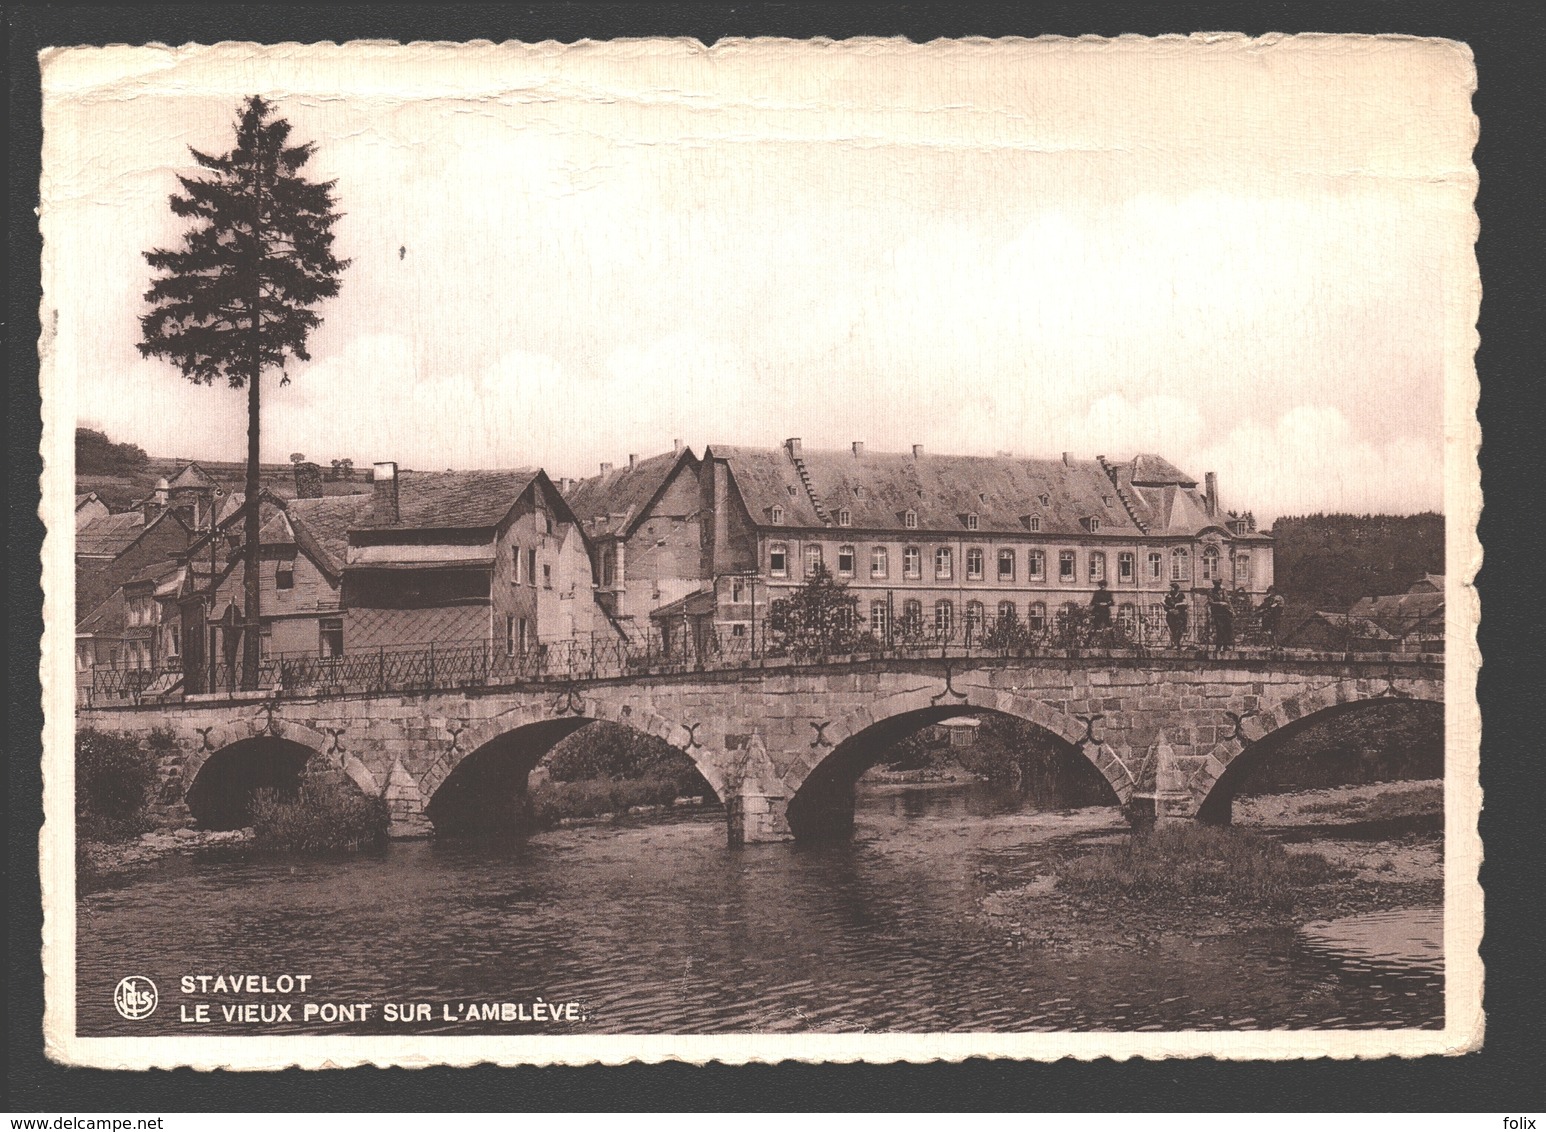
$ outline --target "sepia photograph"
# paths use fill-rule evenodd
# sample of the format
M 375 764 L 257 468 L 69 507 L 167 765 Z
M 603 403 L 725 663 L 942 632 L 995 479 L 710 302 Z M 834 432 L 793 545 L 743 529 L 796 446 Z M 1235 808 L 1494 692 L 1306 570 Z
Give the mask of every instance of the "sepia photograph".
M 1482 1043 L 1477 596 L 1475 69 L 1463 43 L 1403 36 L 1206 36 L 1146 39 L 774 40 L 70 47 L 43 52 L 44 878 L 47 1048 L 56 1061 L 105 1067 L 1212 1056 L 1224 1058 L 1463 1053 Z

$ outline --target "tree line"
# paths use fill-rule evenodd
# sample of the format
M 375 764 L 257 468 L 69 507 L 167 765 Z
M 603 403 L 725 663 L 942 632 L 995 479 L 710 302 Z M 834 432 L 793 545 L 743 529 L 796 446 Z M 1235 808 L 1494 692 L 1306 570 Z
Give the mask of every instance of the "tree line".
M 1343 612 L 1362 597 L 1404 593 L 1424 575 L 1444 573 L 1444 516 L 1427 512 L 1406 516 L 1368 514 L 1324 513 L 1280 518 L 1273 524 L 1275 584 L 1298 607 Z

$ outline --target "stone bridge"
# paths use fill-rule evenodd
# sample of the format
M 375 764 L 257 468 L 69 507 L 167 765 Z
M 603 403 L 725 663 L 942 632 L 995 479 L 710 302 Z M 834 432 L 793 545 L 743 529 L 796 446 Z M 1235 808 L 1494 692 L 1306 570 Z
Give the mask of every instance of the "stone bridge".
M 1053 659 L 990 658 L 876 661 L 858 665 L 748 669 L 442 691 L 285 699 L 250 693 L 191 698 L 184 702 L 81 710 L 78 725 L 137 737 L 161 753 L 162 803 L 196 810 L 201 779 L 283 759 L 320 760 L 390 806 L 393 836 L 427 835 L 470 799 L 506 806 L 525 802 L 526 775 L 557 741 L 593 720 L 609 720 L 657 736 L 689 755 L 726 806 L 730 844 L 810 836 L 852 826 L 853 782 L 893 744 L 928 724 L 962 713 L 1001 713 L 1033 724 L 1091 762 L 1131 814 L 1151 813 L 1161 820 L 1229 817 L 1229 768 L 1243 755 L 1312 721 L 1377 700 L 1443 701 L 1443 658 L 1424 656 L 1221 659 L 1087 656 Z

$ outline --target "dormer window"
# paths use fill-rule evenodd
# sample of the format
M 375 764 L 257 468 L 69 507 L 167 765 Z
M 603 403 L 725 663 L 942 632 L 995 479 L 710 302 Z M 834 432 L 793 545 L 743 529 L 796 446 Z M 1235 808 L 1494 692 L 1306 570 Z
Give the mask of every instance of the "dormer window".
M 1042 519 L 1038 516 L 1027 516 L 1026 523 L 1029 531 L 1033 533 L 1039 533 L 1042 528 Z
M 1247 533 L 1247 523 L 1243 520 L 1228 520 L 1227 527 L 1231 534 L 1238 536 L 1243 535 Z
M 1039 499 L 1043 507 L 1050 506 L 1050 495 L 1044 492 L 1040 494 Z
M 845 508 L 839 510 L 837 516 L 838 526 L 847 527 L 851 526 L 852 518 L 851 511 Z
M 918 524 L 918 517 L 916 511 L 912 509 L 907 509 L 904 514 L 904 527 L 907 529 L 916 529 Z
M 1100 531 L 1101 521 L 1098 517 L 1090 516 L 1084 518 L 1081 522 L 1085 529 L 1093 533 Z
M 797 495 L 797 491 L 794 485 L 787 485 L 786 488 L 787 494 L 792 498 Z
M 773 506 L 770 510 L 771 522 L 776 525 L 783 525 L 785 512 L 783 508 L 779 506 Z
M 979 516 L 975 513 L 968 513 L 965 517 L 965 525 L 967 530 L 974 531 L 978 530 L 979 524 Z

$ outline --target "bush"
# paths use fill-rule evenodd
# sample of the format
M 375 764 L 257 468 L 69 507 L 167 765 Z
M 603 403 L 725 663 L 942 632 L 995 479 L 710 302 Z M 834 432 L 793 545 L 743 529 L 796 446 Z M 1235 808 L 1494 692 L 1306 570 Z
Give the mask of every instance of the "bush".
M 78 831 L 85 836 L 101 839 L 125 839 L 144 831 L 148 826 L 146 813 L 152 788 L 157 780 L 156 750 L 143 750 L 136 739 L 86 728 L 78 731 L 76 737 L 76 773 L 75 796 Z
M 386 841 L 390 816 L 384 799 L 366 796 L 351 785 L 335 781 L 330 776 L 307 773 L 294 795 L 271 788 L 257 790 L 250 808 L 258 846 L 300 853 L 317 854 L 377 847 Z
M 1125 845 L 1102 849 L 1069 863 L 1059 877 L 1062 888 L 1082 896 L 1144 904 L 1173 904 L 1177 901 L 1223 902 L 1234 908 L 1257 908 L 1280 912 L 1290 910 L 1303 890 L 1336 877 L 1336 869 L 1323 857 L 1314 853 L 1288 854 L 1279 842 L 1258 833 L 1189 823 L 1133 833 Z

